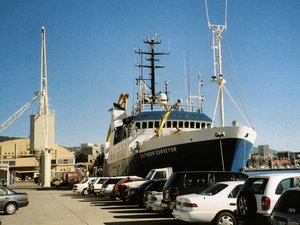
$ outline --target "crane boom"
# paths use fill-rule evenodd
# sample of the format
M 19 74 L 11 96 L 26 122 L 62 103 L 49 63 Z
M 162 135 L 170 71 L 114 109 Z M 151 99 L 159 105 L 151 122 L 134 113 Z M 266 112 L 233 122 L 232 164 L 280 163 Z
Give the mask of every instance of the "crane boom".
M 0 133 L 1 133 L 7 128 L 17 119 L 32 105 L 35 101 L 36 100 L 41 96 L 42 92 L 36 92 L 36 95 L 28 102 L 15 113 L 7 120 L 2 124 L 0 126 Z
M 170 115 L 173 109 L 177 109 L 179 105 L 180 102 L 176 102 L 174 105 L 170 106 L 165 105 L 166 111 L 166 112 L 163 116 L 161 120 L 160 126 L 156 129 L 155 130 L 156 136 L 159 137 L 162 133 L 162 131 L 166 122 L 167 122 L 168 118 Z

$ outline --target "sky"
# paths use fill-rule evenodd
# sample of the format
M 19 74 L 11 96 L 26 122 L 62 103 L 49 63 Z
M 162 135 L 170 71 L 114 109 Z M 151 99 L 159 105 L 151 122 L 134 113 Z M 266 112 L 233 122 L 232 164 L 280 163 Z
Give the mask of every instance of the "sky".
M 210 82 L 213 73 L 212 56 L 210 45 L 212 35 L 208 26 L 204 0 L 154 0 L 150 1 L 132 0 L 53 0 L 49 1 L 31 0 L 0 0 L 0 125 L 35 96 L 34 92 L 40 90 L 41 52 L 41 27 L 46 26 L 48 86 L 50 106 L 56 116 L 56 143 L 63 146 L 77 146 L 83 143 L 103 144 L 105 141 L 111 116 L 109 110 L 118 99 L 120 93 L 130 93 L 130 111 L 136 96 L 135 78 L 141 73 L 135 64 L 139 63 L 139 56 L 133 53 L 135 49 L 149 50 L 143 42 L 147 37 L 154 37 L 157 33 L 162 43 L 156 50 L 167 52 L 171 55 L 160 57 L 160 64 L 166 68 L 157 70 L 157 88 L 163 90 L 163 82 L 169 80 L 170 102 L 175 102 L 177 98 L 185 99 L 189 92 L 193 95 L 198 94 L 198 76 L 199 72 L 205 86 L 200 90 L 204 96 L 203 111 L 212 118 L 217 94 L 217 87 Z M 300 151 L 300 103 L 300 49 L 299 45 L 300 27 L 300 0 L 228 0 L 227 29 L 223 33 L 222 51 L 223 57 L 223 75 L 227 82 L 226 87 L 257 132 L 256 146 L 267 144 L 273 149 L 281 151 Z M 38 111 L 40 102 L 36 101 L 24 114 L 0 135 L 4 136 L 29 137 L 30 115 Z M 225 12 L 225 0 L 208 0 L 209 19 L 212 24 L 224 24 Z M 225 124 L 230 125 L 233 120 L 237 120 L 242 124 L 246 124 L 226 95 L 225 97 Z

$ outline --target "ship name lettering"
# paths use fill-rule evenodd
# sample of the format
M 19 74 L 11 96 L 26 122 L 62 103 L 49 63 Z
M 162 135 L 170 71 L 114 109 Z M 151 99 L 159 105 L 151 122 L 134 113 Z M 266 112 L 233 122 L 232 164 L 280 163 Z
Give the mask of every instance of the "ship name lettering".
M 176 147 L 169 147 L 160 149 L 154 151 L 146 152 L 140 155 L 141 158 L 149 158 L 154 156 L 166 154 L 174 152 L 176 152 L 177 148 L 176 150 Z

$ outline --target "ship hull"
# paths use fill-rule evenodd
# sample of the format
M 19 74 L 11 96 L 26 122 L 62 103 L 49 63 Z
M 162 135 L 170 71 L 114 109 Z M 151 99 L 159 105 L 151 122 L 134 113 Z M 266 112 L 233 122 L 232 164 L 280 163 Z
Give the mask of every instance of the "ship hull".
M 244 168 L 253 145 L 256 134 L 252 129 L 244 127 L 229 127 L 227 128 L 213 128 L 200 132 L 188 132 L 150 140 L 144 143 L 142 147 L 136 154 L 113 161 L 104 165 L 104 172 L 105 176 L 127 175 L 132 175 L 145 176 L 151 168 L 173 167 L 173 171 L 211 170 L 220 171 L 240 171 Z M 215 137 L 222 131 L 226 135 L 223 137 Z

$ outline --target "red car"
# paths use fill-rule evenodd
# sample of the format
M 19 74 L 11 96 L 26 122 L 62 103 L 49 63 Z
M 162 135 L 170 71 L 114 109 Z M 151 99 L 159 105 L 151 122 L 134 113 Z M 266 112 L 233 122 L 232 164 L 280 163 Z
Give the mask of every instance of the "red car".
M 124 184 L 125 183 L 136 181 L 144 180 L 145 179 L 140 177 L 134 176 L 129 176 L 125 178 L 124 178 L 118 182 L 118 183 L 114 185 L 113 190 L 113 194 L 115 198 L 120 198 L 120 188 L 119 190 L 120 185 Z

